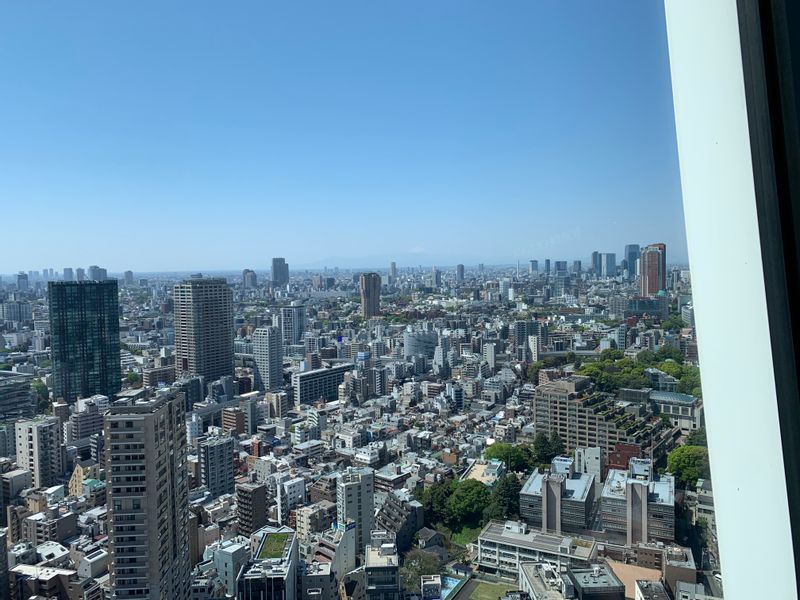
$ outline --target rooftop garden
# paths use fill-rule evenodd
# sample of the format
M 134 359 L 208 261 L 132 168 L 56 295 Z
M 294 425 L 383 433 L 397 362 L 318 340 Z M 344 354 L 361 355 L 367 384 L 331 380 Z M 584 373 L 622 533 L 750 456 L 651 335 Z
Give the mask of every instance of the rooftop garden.
M 259 553 L 259 559 L 275 559 L 282 558 L 285 545 L 290 535 L 286 533 L 271 533 L 267 535 Z

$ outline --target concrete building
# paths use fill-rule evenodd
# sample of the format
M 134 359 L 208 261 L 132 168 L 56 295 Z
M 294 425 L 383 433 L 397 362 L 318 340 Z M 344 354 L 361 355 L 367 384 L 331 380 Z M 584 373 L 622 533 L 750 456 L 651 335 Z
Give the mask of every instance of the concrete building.
M 109 531 L 110 573 L 113 599 L 161 600 L 165 598 L 188 599 L 189 584 L 188 503 L 188 474 L 186 468 L 186 432 L 183 394 L 164 389 L 154 400 L 118 401 L 106 412 L 104 430 L 107 468 L 110 475 L 107 481 Z
M 396 545 L 401 552 L 407 551 L 411 547 L 414 536 L 424 525 L 424 509 L 421 503 L 416 500 L 405 490 L 395 490 L 386 494 L 385 499 L 379 506 L 375 519 L 375 526 L 380 529 L 391 532 L 395 535 Z
M 280 312 L 281 342 L 285 353 L 287 353 L 289 346 L 301 344 L 305 328 L 305 318 L 306 308 L 301 302 L 295 301 L 289 306 L 281 307 Z
M 486 525 L 479 536 L 476 563 L 479 569 L 502 576 L 517 578 L 520 562 L 546 562 L 556 565 L 588 565 L 597 555 L 596 541 L 530 531 L 524 522 L 509 521 L 504 523 L 492 522 Z
M 399 558 L 394 533 L 376 530 L 371 532 L 369 544 L 366 548 L 364 569 L 365 575 L 365 600 L 400 600 L 401 596 L 399 569 Z
M 253 348 L 255 365 L 254 369 L 255 383 L 255 389 L 261 391 L 273 391 L 283 387 L 283 351 L 279 327 L 270 326 L 257 328 L 252 335 Z
M 265 526 L 268 520 L 267 515 L 268 503 L 267 488 L 266 484 L 246 483 L 236 485 L 237 511 L 237 529 L 239 534 L 245 536 L 249 536 L 255 531 Z
M 563 531 L 579 532 L 590 527 L 590 520 L 594 499 L 594 475 L 575 471 L 573 458 L 568 457 L 556 457 L 553 461 L 549 473 L 535 469 L 523 486 L 520 493 L 520 515 L 527 523 L 540 527 L 543 532 L 551 532 L 559 534 Z
M 665 455 L 673 441 L 672 429 L 664 427 L 660 421 L 651 421 L 648 415 L 641 415 L 609 395 L 594 392 L 591 381 L 588 377 L 570 376 L 537 386 L 534 397 L 534 405 L 536 430 L 549 436 L 554 432 L 558 433 L 565 445 L 566 452 L 570 452 L 579 447 L 600 447 L 607 455 L 620 442 L 638 445 L 651 451 L 655 459 Z
M 49 487 L 57 484 L 63 472 L 63 464 L 60 425 L 59 418 L 38 416 L 33 419 L 17 421 L 15 425 L 16 443 L 16 456 L 18 468 L 29 470 L 32 474 L 33 483 L 34 487 Z
M 344 380 L 345 374 L 353 369 L 353 364 L 342 364 L 337 366 L 292 374 L 292 383 L 295 404 L 310 404 L 323 398 L 327 401 L 333 401 L 338 399 L 338 387 Z
M 226 494 L 233 494 L 235 490 L 234 475 L 234 455 L 236 444 L 235 438 L 227 436 L 221 437 L 212 437 L 201 442 L 198 449 L 199 453 L 200 482 L 207 488 L 213 498 Z
M 297 572 L 299 564 L 298 541 L 295 532 L 287 527 L 266 527 L 251 535 L 251 543 L 255 542 L 255 551 L 251 560 L 241 569 L 237 578 L 237 587 L 236 596 L 237 600 L 260 600 L 271 599 L 288 600 L 297 598 Z
M 33 379 L 31 375 L 8 371 L 0 371 L 0 412 L 7 423 L 20 418 L 32 417 L 36 412 L 36 395 L 31 386 Z
M 177 284 L 173 287 L 175 350 L 175 368 L 177 375 L 203 376 L 206 382 L 212 382 L 224 376 L 233 376 L 234 369 L 232 292 L 223 278 L 192 278 Z
M 576 568 L 572 567 L 567 570 L 567 576 L 573 585 L 577 600 L 625 600 L 625 585 L 614 573 L 608 565 L 595 563 L 583 568 Z
M 102 281 L 70 282 L 48 282 L 48 293 L 53 379 L 53 397 L 70 403 L 81 397 L 102 394 L 110 397 L 121 390 L 121 380 L 118 285 L 116 280 Z
M 331 563 L 323 563 L 316 561 L 306 562 L 302 561 L 298 570 L 300 587 L 300 594 L 299 598 L 303 600 L 338 600 L 336 584 L 336 580 Z
M 650 391 L 649 400 L 658 406 L 661 414 L 669 418 L 673 426 L 680 428 L 683 435 L 704 426 L 703 407 L 702 400 L 692 395 L 666 391 L 654 391 Z
M 284 258 L 280 257 L 272 258 L 271 280 L 273 289 L 284 286 L 289 283 L 289 266 Z
M 339 475 L 337 482 L 337 520 L 343 523 L 350 519 L 356 524 L 356 540 L 357 550 L 359 554 L 363 552 L 365 547 L 370 543 L 370 533 L 373 527 L 374 511 L 374 473 L 373 469 L 366 467 L 359 468 L 349 467 Z
M 380 315 L 380 303 L 381 279 L 378 273 L 370 272 L 372 273 L 362 273 L 359 278 L 359 287 L 361 303 L 361 316 L 366 319 Z
M 606 530 L 626 535 L 629 547 L 640 542 L 658 541 L 670 542 L 674 541 L 675 525 L 674 509 L 675 499 L 675 478 L 669 474 L 659 475 L 653 470 L 652 461 L 648 459 L 631 458 L 628 471 L 612 469 L 608 473 L 601 497 L 601 511 L 603 526 Z
M 655 296 L 659 291 L 666 290 L 666 245 L 662 243 L 656 244 L 652 244 L 641 249 L 639 262 L 640 280 L 640 290 L 643 297 Z

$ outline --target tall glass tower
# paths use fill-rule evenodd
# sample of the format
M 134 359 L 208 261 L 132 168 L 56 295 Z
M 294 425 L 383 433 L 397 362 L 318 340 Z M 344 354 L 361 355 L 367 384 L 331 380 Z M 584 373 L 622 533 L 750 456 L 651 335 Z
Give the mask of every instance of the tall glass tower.
M 102 394 L 111 397 L 121 389 L 118 283 L 116 279 L 101 281 L 48 282 L 48 287 L 51 346 L 54 384 L 53 389 L 54 397 L 69 402 L 96 394 Z

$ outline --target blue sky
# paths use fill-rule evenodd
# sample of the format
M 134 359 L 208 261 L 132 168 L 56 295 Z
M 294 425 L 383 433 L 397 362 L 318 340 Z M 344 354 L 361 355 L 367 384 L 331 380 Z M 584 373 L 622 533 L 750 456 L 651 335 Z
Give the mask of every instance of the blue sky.
M 670 263 L 686 257 L 665 30 L 662 3 L 637 0 L 600 2 L 423 0 L 328 2 L 12 2 L 0 4 L 0 197 L 2 203 L 0 271 L 100 264 L 112 270 L 266 268 L 272 256 L 285 256 L 291 265 L 381 266 L 393 258 L 401 265 L 507 263 L 533 258 L 581 259 L 596 250 L 622 253 L 624 243 L 667 242 Z

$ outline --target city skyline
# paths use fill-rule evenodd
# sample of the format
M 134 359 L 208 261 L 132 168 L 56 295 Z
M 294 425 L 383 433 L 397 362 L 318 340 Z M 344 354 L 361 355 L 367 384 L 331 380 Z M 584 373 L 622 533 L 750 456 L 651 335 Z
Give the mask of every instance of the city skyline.
M 664 241 L 676 262 L 687 260 L 663 14 L 659 4 L 627 2 L 600 7 L 505 4 L 505 10 L 446 2 L 433 5 L 412 2 L 390 8 L 356 4 L 302 11 L 292 6 L 243 4 L 235 11 L 217 11 L 209 5 L 161 7 L 141 2 L 135 9 L 89 5 L 82 7 L 3 7 L 0 31 L 5 50 L 0 57 L 9 92 L 0 99 L 0 158 L 7 167 L 0 177 L 0 195 L 14 200 L 9 222 L 24 219 L 23 206 L 48 217 L 37 221 L 35 238 L 25 227 L 4 228 L 5 244 L 26 249 L 27 269 L 59 259 L 67 266 L 101 260 L 114 269 L 173 271 L 233 269 L 246 256 L 260 256 L 267 238 L 275 256 L 290 255 L 291 266 L 381 267 L 392 259 L 401 264 L 511 263 L 533 257 L 584 258 L 592 249 L 621 253 L 614 239 L 623 227 L 635 239 Z M 492 241 L 479 248 L 472 243 L 476 229 Z M 5 259 L 0 262 L 0 273 L 19 269 Z M 389 251 L 385 233 L 397 233 Z M 147 37 L 147 47 L 128 42 Z

